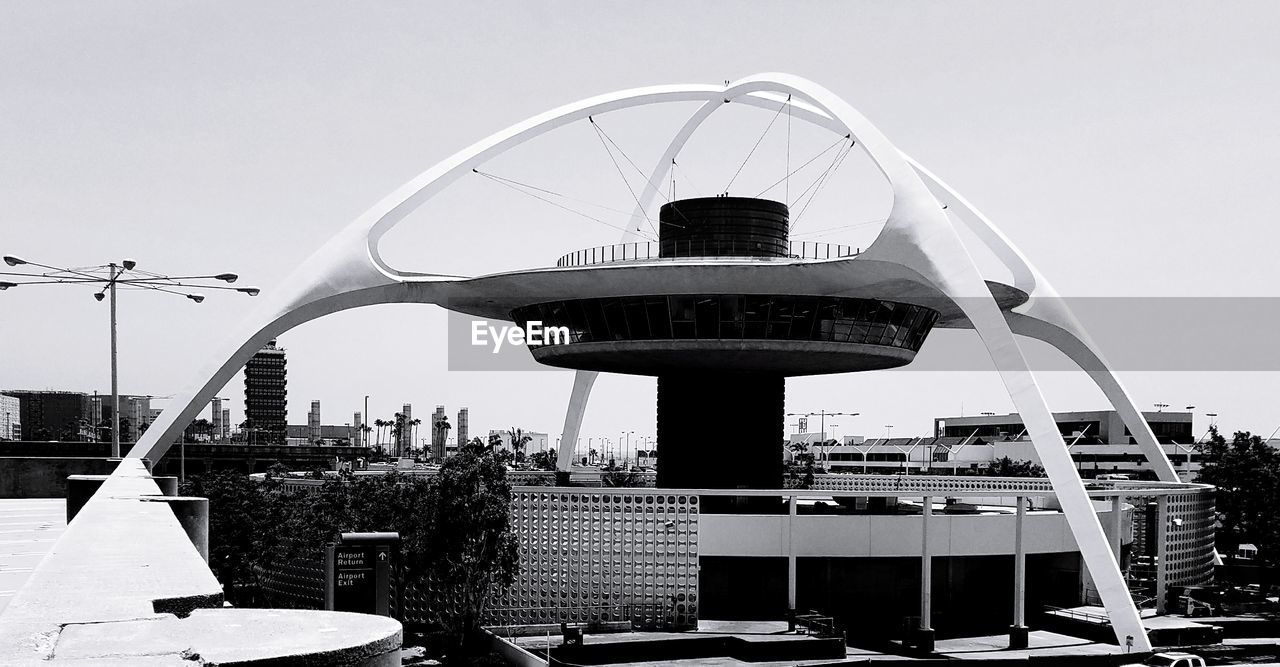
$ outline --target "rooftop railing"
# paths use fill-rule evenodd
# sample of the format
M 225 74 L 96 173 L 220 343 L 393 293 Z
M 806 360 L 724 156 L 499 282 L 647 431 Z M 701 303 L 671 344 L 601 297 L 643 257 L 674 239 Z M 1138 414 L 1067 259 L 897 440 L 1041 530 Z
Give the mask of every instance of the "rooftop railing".
M 562 256 L 556 263 L 556 267 L 573 267 L 629 261 L 683 260 L 709 257 L 744 259 L 765 261 L 783 259 L 799 259 L 822 260 L 855 257 L 861 253 L 861 249 L 845 245 L 806 241 L 789 241 L 788 254 L 777 256 L 759 256 L 746 242 L 727 240 L 676 241 L 663 244 L 656 242 L 637 242 L 602 246 L 580 250 Z M 665 256 L 660 256 L 661 245 L 667 245 L 674 251 Z

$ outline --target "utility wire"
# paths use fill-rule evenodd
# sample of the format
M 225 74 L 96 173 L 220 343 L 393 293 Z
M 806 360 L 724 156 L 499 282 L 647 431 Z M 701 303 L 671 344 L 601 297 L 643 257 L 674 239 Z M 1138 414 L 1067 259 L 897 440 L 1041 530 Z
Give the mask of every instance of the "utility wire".
M 767 134 L 769 130 L 783 111 L 789 107 L 790 95 L 787 102 L 779 108 L 757 140 L 732 177 L 724 189 L 724 193 L 727 195 L 731 186 L 743 169 Z

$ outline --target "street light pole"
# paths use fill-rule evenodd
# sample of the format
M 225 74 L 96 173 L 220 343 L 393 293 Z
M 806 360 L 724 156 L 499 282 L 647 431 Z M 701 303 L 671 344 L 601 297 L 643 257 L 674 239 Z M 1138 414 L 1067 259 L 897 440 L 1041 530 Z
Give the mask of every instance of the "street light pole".
M 106 285 L 94 294 L 94 299 L 103 301 L 106 292 L 110 292 L 110 349 L 112 412 L 111 459 L 121 458 L 120 418 L 118 380 L 117 285 L 122 285 L 137 289 L 147 289 L 183 296 L 199 304 L 206 298 L 202 295 L 175 291 L 171 287 L 193 287 L 235 291 L 256 297 L 261 290 L 256 287 L 233 287 L 183 282 L 195 280 L 214 280 L 232 283 L 238 279 L 237 274 L 225 273 L 212 275 L 170 276 L 139 270 L 125 279 L 122 275 L 127 271 L 134 271 L 137 262 L 127 258 L 120 262 L 79 269 L 62 268 L 29 261 L 7 254 L 2 260 L 8 267 L 27 266 L 38 267 L 47 271 L 38 273 L 4 271 L 0 275 L 28 278 L 22 282 L 0 281 L 0 290 L 26 285 L 53 284 L 83 284 Z
M 116 281 L 119 275 L 116 263 L 109 263 L 110 273 L 109 287 L 110 291 L 110 349 L 112 406 L 113 410 L 112 421 L 112 439 L 111 458 L 120 459 L 119 407 L 118 376 L 117 330 Z

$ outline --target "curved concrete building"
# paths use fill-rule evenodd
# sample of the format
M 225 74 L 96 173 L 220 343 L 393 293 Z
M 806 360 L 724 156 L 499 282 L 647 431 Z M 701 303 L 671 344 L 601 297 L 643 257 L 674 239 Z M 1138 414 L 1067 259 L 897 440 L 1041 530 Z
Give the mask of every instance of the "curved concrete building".
M 1104 531 L 1018 342 L 1018 336 L 1034 337 L 1055 346 L 1087 371 L 1124 419 L 1163 482 L 1179 481 L 1135 405 L 1092 341 L 1058 298 L 1049 284 L 1001 231 L 949 187 L 903 153 L 849 103 L 817 84 L 788 74 L 765 73 L 723 85 L 665 85 L 609 93 L 556 108 L 480 140 L 406 183 L 338 234 L 293 273 L 230 338 L 222 353 L 149 429 L 128 456 L 158 460 L 187 423 L 267 341 L 304 322 L 345 309 L 380 303 L 427 303 L 490 319 L 563 323 L 572 331 L 570 342 L 532 350 L 539 362 L 578 370 L 560 438 L 575 443 L 592 385 L 598 372 L 640 373 L 658 376 L 659 449 L 678 448 L 668 429 L 691 427 L 690 405 L 721 402 L 744 415 L 741 436 L 752 443 L 744 464 L 711 481 L 686 479 L 669 467 L 660 472 L 659 485 L 770 489 L 781 485 L 778 455 L 785 376 L 884 368 L 909 364 L 932 328 L 972 329 L 984 344 L 1034 442 L 1068 526 L 1121 644 L 1129 637 L 1140 651 L 1150 646 Z M 790 104 L 790 115 L 848 138 L 872 160 L 892 188 L 892 207 L 877 240 L 859 254 L 840 247 L 796 248 L 785 235 L 786 208 L 777 203 L 726 197 L 672 202 L 661 210 L 663 232 L 656 247 L 638 241 L 633 228 L 615 246 L 571 253 L 557 265 L 467 278 L 397 270 L 380 257 L 378 239 L 423 203 L 487 160 L 549 130 L 614 110 L 670 102 L 702 103 L 673 137 L 649 180 L 660 183 L 687 141 L 714 111 L 731 102 L 775 110 Z M 1012 285 L 988 281 L 975 264 L 958 231 L 963 225 L 1013 274 Z M 642 213 L 652 206 L 656 192 L 648 187 L 637 202 Z M 559 464 L 566 469 L 573 449 L 564 446 Z M 696 449 L 679 448 L 673 458 L 696 456 Z

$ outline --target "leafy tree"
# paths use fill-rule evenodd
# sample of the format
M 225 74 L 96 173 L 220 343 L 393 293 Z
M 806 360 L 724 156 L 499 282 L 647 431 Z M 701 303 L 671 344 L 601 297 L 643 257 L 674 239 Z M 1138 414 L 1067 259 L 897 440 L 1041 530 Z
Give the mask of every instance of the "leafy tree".
M 987 466 L 987 473 L 992 476 L 1005 477 L 1045 477 L 1045 471 L 1042 466 L 1027 460 L 1013 460 L 1007 456 L 990 462 Z
M 504 465 L 497 456 L 477 452 L 469 446 L 444 462 L 439 473 L 430 480 L 423 516 L 427 524 L 412 534 L 406 549 L 420 556 L 409 566 L 419 581 L 430 581 L 432 616 L 452 640 L 446 654 L 452 661 L 475 652 L 484 643 L 478 642 L 481 622 L 494 587 L 511 585 L 519 571 L 518 543 L 510 528 L 511 492 Z
M 532 438 L 521 429 L 512 426 L 508 431 L 511 445 L 511 449 L 515 462 L 519 463 L 523 463 L 525 459 L 525 448 Z
M 1208 439 L 1197 446 L 1203 457 L 1197 481 L 1216 486 L 1216 505 L 1220 526 L 1216 534 L 1219 553 L 1234 554 L 1241 543 L 1251 543 L 1258 547 L 1258 557 L 1269 566 L 1280 564 L 1280 522 L 1275 521 L 1276 508 L 1280 506 L 1280 453 L 1268 445 L 1261 437 L 1247 432 L 1235 432 L 1229 443 L 1215 427 L 1211 427 Z
M 811 488 L 815 480 L 815 455 L 809 451 L 809 445 L 805 442 L 794 442 L 788 446 L 793 455 L 792 459 L 786 466 L 786 476 L 795 488 L 807 489 Z
M 533 469 L 550 471 L 555 470 L 557 465 L 557 454 L 555 450 L 548 450 L 535 452 L 528 457 Z

